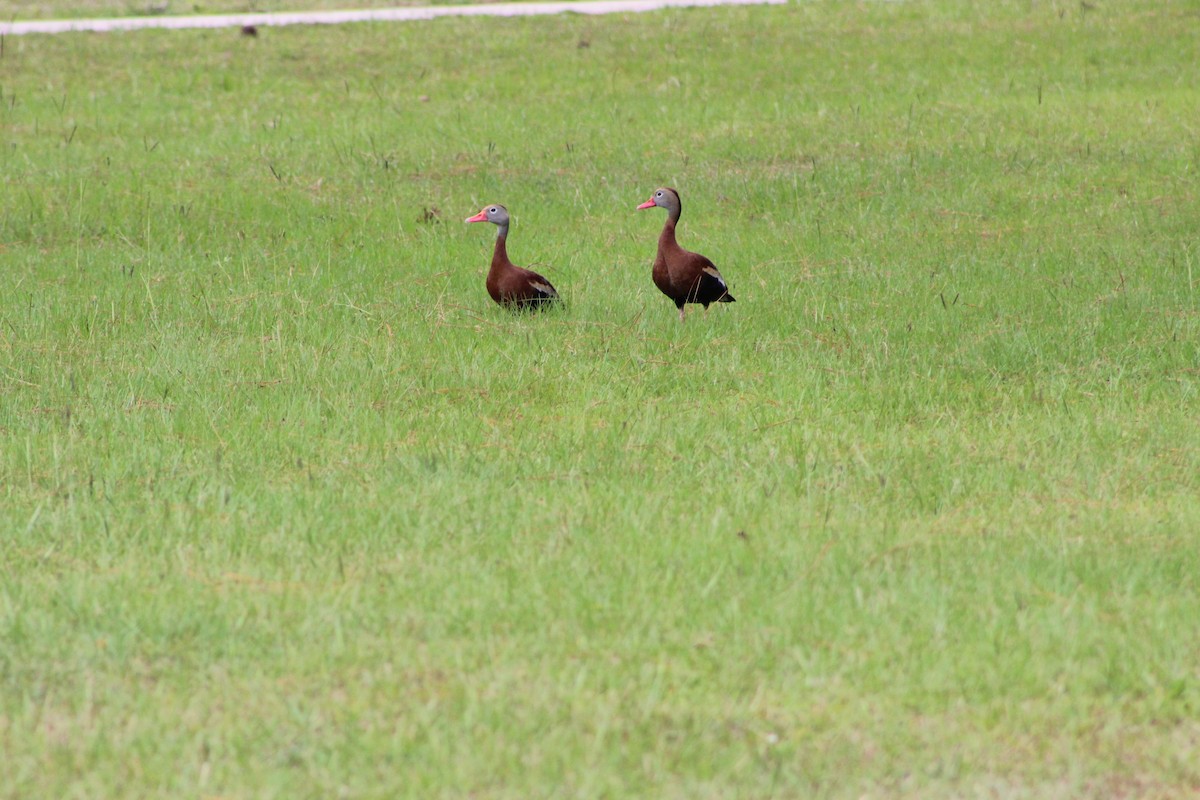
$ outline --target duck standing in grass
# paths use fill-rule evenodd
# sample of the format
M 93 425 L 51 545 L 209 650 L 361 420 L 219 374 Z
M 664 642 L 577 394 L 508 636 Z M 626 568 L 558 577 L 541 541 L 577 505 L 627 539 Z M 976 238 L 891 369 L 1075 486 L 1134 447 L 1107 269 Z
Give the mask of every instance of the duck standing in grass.
M 502 306 L 515 310 L 536 310 L 553 302 L 558 299 L 558 293 L 548 280 L 540 274 L 513 264 L 507 255 L 506 240 L 510 223 L 509 213 L 503 205 L 494 204 L 486 207 L 474 216 L 466 219 L 465 223 L 490 222 L 498 226 L 498 230 L 491 264 L 486 281 L 487 290 L 494 301 Z
M 734 302 L 735 298 L 730 294 L 726 283 L 714 264 L 705 256 L 683 249 L 677 242 L 675 232 L 681 213 L 681 200 L 676 189 L 663 187 L 656 190 L 648 201 L 638 206 L 639 210 L 657 206 L 666 209 L 668 216 L 659 238 L 656 258 L 653 265 L 652 276 L 655 285 L 677 305 L 681 322 L 685 319 L 685 303 L 701 303 L 707 311 L 709 304 Z

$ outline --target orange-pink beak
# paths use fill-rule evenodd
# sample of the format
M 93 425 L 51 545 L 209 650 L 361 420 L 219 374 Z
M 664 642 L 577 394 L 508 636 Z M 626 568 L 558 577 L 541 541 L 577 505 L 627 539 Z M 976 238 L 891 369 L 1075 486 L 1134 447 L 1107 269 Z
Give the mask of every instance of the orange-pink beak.
M 487 221 L 486 208 L 474 216 L 466 219 L 465 222 L 467 223 L 482 222 Z
M 653 197 L 636 207 L 640 210 L 651 208 L 655 206 Z

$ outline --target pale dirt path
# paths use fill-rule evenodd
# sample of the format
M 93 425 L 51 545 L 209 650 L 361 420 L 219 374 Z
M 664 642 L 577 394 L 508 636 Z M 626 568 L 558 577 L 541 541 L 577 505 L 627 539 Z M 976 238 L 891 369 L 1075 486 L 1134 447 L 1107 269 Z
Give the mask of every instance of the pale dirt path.
M 406 21 L 427 20 L 445 16 L 491 16 L 506 17 L 556 14 L 569 12 L 594 15 L 603 14 L 640 12 L 679 7 L 782 4 L 788 0 L 587 0 L 579 2 L 491 3 L 479 5 L 428 6 L 338 11 L 263 13 L 217 15 L 135 17 L 67 20 L 37 20 L 22 22 L 0 22 L 0 35 L 18 35 L 36 33 L 65 33 L 79 31 L 121 31 L 151 28 L 171 29 L 290 25 L 301 24 L 334 24 L 371 21 Z

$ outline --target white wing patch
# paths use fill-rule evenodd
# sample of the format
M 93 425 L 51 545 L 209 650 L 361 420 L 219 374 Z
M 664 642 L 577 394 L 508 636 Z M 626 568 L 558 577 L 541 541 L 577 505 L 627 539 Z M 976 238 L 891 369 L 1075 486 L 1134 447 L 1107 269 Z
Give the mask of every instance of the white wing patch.
M 549 297 L 557 297 L 557 293 L 551 285 L 537 281 L 531 281 L 530 284 L 535 290 Z
M 722 287 L 726 287 L 726 283 L 715 267 L 707 266 L 702 268 L 702 271 L 713 277 L 720 283 Z

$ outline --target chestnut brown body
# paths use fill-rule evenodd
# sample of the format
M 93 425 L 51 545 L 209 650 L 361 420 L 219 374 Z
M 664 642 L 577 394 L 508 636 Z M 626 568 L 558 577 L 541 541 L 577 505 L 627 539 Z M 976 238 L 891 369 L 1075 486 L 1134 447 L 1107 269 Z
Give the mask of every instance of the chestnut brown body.
M 558 293 L 547 279 L 534 271 L 515 265 L 509 260 L 506 249 L 506 237 L 497 237 L 495 244 L 493 256 L 486 282 L 487 291 L 494 301 L 503 306 L 516 309 L 535 310 L 558 299 Z

